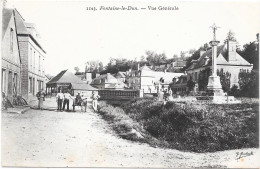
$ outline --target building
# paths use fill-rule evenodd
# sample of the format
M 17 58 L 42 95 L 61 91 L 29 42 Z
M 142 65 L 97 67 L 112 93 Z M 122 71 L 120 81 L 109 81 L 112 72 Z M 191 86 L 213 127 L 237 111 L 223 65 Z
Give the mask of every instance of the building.
M 15 11 L 12 9 L 3 8 L 2 13 L 2 30 L 1 57 L 1 65 L 2 69 L 1 78 L 1 90 L 8 98 L 8 99 L 12 101 L 13 95 L 21 95 L 21 58 L 19 53 L 18 38 L 16 32 L 16 24 Z
M 180 77 L 173 80 L 174 81 L 169 84 L 169 88 L 171 88 L 171 89 L 174 95 L 175 94 L 186 94 L 188 92 L 187 81 L 187 75 L 184 75 L 180 76 Z
M 119 80 L 109 73 L 105 74 L 103 74 L 93 79 L 92 83 L 91 81 L 91 86 L 92 86 L 99 89 L 110 89 L 117 90 L 124 89 L 126 86 L 123 82 Z
M 182 73 L 175 73 L 163 71 L 155 71 L 144 65 L 144 66 L 137 70 L 132 70 L 127 77 L 128 78 L 127 80 L 129 88 L 137 90 L 141 90 L 140 89 L 144 91 L 144 93 L 157 93 L 158 91 L 158 87 L 160 86 L 165 89 L 168 89 L 169 84 L 172 82 L 173 78 L 176 78 L 184 74 Z
M 17 37 L 19 50 L 21 61 L 21 94 L 27 101 L 34 97 L 38 91 L 45 88 L 45 77 L 44 62 L 46 53 L 42 47 L 40 43 L 40 36 L 36 29 L 34 24 L 26 22 L 20 14 L 16 9 L 13 9 L 14 13 L 16 28 Z
M 46 83 L 46 90 L 49 95 L 55 94 L 59 91 L 66 92 L 66 91 L 70 91 L 72 95 L 73 95 L 79 92 L 85 96 L 86 96 L 90 97 L 92 92 L 93 91 L 98 90 L 87 84 L 78 78 L 78 77 L 68 70 L 63 70 L 49 81 L 49 82 Z
M 114 75 L 114 76 L 117 80 L 122 82 L 125 83 L 126 81 L 126 72 L 123 72 L 119 71 L 119 72 Z
M 239 72 L 242 70 L 246 70 L 251 71 L 253 67 L 253 65 L 248 62 L 239 55 L 236 51 L 236 42 L 228 40 L 225 44 L 217 47 L 217 68 L 220 72 L 222 68 L 224 73 L 225 72 L 229 72 L 231 74 L 230 81 L 230 88 L 234 85 L 240 86 L 238 84 L 239 76 Z M 192 61 L 192 65 L 186 70 L 187 74 L 187 80 L 191 80 L 198 84 L 199 72 L 208 68 L 212 69 L 212 51 L 211 49 L 207 51 L 201 51 L 200 54 L 200 58 Z

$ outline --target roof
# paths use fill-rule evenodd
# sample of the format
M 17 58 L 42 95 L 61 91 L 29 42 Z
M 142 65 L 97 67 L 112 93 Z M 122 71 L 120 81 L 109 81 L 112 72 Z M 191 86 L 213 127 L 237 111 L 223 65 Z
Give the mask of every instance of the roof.
M 125 72 L 123 72 L 119 71 L 115 76 L 118 78 L 125 78 L 126 76 Z
M 71 83 L 72 85 L 72 89 L 77 90 L 85 90 L 92 91 L 99 90 L 93 87 L 88 84 L 84 83 L 79 83 L 81 84 L 77 83 Z
M 47 78 L 48 79 L 50 80 L 54 77 L 48 74 L 45 75 Z
M 127 86 L 126 85 L 126 84 L 122 82 L 119 81 L 118 83 L 114 83 L 110 84 L 107 86 L 105 87 L 108 89 L 121 89 Z
M 187 62 L 188 61 L 176 61 L 176 63 L 175 67 L 185 67 Z
M 42 47 L 39 42 L 39 38 L 36 37 L 29 28 L 34 28 L 35 32 L 36 31 L 35 26 L 33 23 L 26 23 L 25 21 L 20 14 L 16 9 L 12 10 L 14 11 L 15 18 L 16 28 L 17 35 L 29 35 L 31 38 L 40 49 L 45 53 L 47 52 L 42 48 Z
M 250 63 L 249 63 L 244 59 L 236 52 L 236 60 L 232 61 L 229 61 L 228 58 L 229 57 L 228 54 L 227 43 L 223 45 L 217 47 L 217 64 L 237 65 L 250 65 Z M 200 56 L 200 58 L 196 60 L 194 60 L 194 62 L 187 70 L 197 69 L 198 68 L 210 66 L 212 65 L 212 49 L 211 49 L 209 50 L 208 50 Z M 208 57 L 208 61 L 206 61 L 205 57 Z
M 111 83 L 112 81 L 112 84 L 114 80 L 115 81 L 117 82 L 117 78 L 116 78 L 112 75 L 109 73 L 105 74 L 103 74 L 93 79 L 91 83 L 92 85 L 96 85 L 102 83 L 100 82 L 105 83 Z M 104 79 L 104 81 L 100 80 L 103 79 Z
M 78 84 L 84 83 L 83 81 L 71 72 L 67 70 L 64 70 L 62 71 L 50 80 L 47 84 L 63 83 L 75 83 L 73 84 L 77 83 L 75 84 L 79 83 Z
M 13 14 L 13 10 L 11 9 L 3 8 L 2 13 L 2 38 L 3 38 L 9 23 L 11 18 Z
M 25 25 L 25 21 L 17 10 L 14 10 L 16 23 L 17 33 L 18 34 L 29 34 L 29 32 L 28 32 L 26 27 Z
M 141 70 L 153 71 L 147 66 L 146 65 L 142 66 L 139 70 L 140 70 L 143 71 Z

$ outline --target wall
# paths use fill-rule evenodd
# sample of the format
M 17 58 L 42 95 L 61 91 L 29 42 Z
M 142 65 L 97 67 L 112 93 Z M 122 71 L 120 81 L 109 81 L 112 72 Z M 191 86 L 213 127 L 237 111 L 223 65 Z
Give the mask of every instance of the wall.
M 20 71 L 20 60 L 19 51 L 16 34 L 16 26 L 15 28 L 13 13 L 12 16 L 8 24 L 7 28 L 5 32 L 1 32 L 3 33 L 3 37 L 1 45 L 1 65 L 2 69 L 1 71 L 2 75 L 1 84 L 1 90 L 6 94 L 8 98 L 12 101 L 12 97 L 15 93 L 15 91 L 17 95 L 21 95 L 21 85 L 20 76 L 21 78 Z M 12 52 L 11 50 L 11 41 L 13 45 Z M 11 27 L 12 29 L 12 36 L 11 35 Z
M 24 98 L 28 101 L 29 101 L 34 98 L 36 94 L 41 88 L 45 89 L 46 84 L 45 79 L 44 60 L 45 58 L 44 53 L 32 40 L 28 35 L 24 36 L 18 35 L 18 39 L 19 43 L 20 53 L 22 60 L 22 67 L 21 71 L 22 77 L 22 94 Z M 40 55 L 40 60 L 39 58 Z

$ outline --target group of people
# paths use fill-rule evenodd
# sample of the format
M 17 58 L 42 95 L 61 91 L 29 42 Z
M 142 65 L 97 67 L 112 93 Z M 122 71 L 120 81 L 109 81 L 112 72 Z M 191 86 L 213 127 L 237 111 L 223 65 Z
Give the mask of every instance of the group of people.
M 58 92 L 56 96 L 57 106 L 57 111 L 63 111 L 65 110 L 65 106 L 67 107 L 67 111 L 69 111 L 69 107 L 70 99 L 74 99 L 70 94 L 69 92 L 62 93 L 60 89 L 59 94 Z M 97 101 L 100 97 L 97 92 L 94 92 L 93 90 L 92 95 L 92 104 L 94 111 L 97 111 Z M 82 102 L 82 96 L 81 98 L 80 94 L 79 92 L 75 99 L 75 103 L 72 103 L 78 105 Z
M 69 92 L 68 94 L 68 91 L 64 93 L 61 92 L 61 89 L 58 94 L 57 92 L 56 99 L 58 108 L 56 109 L 59 111 L 64 111 L 65 109 L 66 104 L 67 106 L 67 111 L 69 111 L 69 103 L 71 98 L 73 100 L 72 96 L 71 96 Z

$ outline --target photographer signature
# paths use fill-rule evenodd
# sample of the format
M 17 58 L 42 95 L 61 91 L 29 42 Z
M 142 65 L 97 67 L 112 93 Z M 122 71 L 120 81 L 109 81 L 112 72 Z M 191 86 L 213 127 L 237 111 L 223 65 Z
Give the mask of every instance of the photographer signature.
M 253 154 L 252 150 L 251 152 L 236 152 L 236 159 L 238 160 L 244 157 L 245 157 L 253 155 Z

